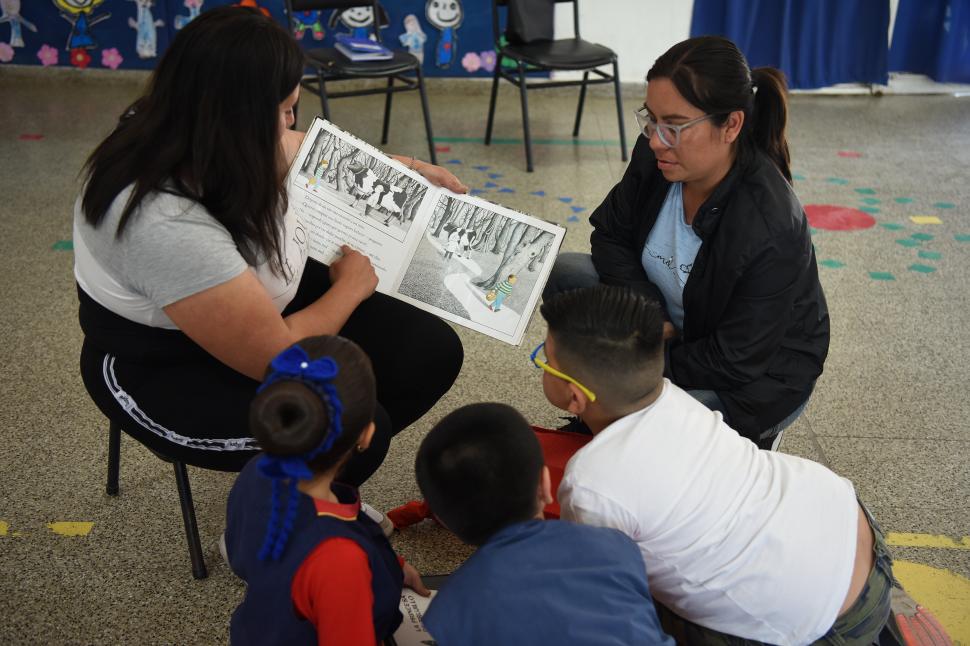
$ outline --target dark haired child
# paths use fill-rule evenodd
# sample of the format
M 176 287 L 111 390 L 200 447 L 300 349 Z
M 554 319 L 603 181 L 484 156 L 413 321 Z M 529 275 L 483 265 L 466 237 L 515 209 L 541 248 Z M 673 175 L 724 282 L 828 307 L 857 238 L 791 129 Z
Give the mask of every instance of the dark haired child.
M 613 530 L 542 519 L 542 508 L 552 500 L 548 470 L 544 465 L 539 442 L 525 419 L 513 408 L 496 402 L 467 405 L 448 415 L 429 432 L 419 448 L 415 466 L 418 485 L 436 518 L 465 542 L 480 547 L 445 583 L 422 620 L 439 646 L 506 646 L 542 644 L 593 646 L 603 644 L 672 644 L 672 640 L 660 630 L 638 549 L 625 535 Z
M 544 362 L 534 354 L 533 361 L 543 369 L 543 389 L 550 402 L 581 417 L 594 437 L 569 460 L 558 494 L 563 519 L 621 530 L 638 543 L 666 630 L 688 644 L 742 644 L 873 643 L 890 615 L 891 559 L 879 528 L 858 501 L 852 483 L 812 460 L 760 449 L 724 423 L 721 413 L 712 411 L 663 376 L 663 312 L 657 304 L 628 288 L 600 286 L 568 291 L 546 300 L 540 310 L 548 325 Z
M 370 360 L 356 344 L 337 335 L 304 339 L 276 356 L 250 410 L 250 429 L 265 453 L 246 464 L 230 492 L 227 511 L 226 547 L 232 570 L 248 583 L 245 597 L 232 616 L 230 632 L 232 644 L 376 644 L 390 636 L 403 620 L 398 607 L 403 583 L 427 595 L 417 572 L 396 556 L 379 525 L 363 513 L 356 489 L 334 481 L 353 452 L 366 450 L 373 436 L 376 387 Z

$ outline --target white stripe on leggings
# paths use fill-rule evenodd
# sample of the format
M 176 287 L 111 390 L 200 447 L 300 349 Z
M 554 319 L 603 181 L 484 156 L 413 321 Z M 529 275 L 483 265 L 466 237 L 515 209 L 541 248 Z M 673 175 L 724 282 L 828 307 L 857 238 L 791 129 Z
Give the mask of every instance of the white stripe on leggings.
M 136 402 L 118 383 L 114 370 L 115 357 L 106 354 L 103 361 L 103 374 L 107 387 L 117 402 L 135 422 L 152 433 L 170 442 L 192 449 L 216 451 L 245 451 L 260 450 L 255 438 L 250 437 L 238 438 L 192 438 L 181 435 L 155 422 L 139 408 Z

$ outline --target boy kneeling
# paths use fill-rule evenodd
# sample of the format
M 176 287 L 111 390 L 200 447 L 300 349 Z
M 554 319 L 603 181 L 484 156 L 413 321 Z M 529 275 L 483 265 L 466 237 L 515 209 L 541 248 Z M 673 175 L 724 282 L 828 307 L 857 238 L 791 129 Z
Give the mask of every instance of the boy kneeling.
M 549 326 L 543 362 L 534 352 L 533 361 L 544 370 L 543 389 L 550 402 L 581 417 L 595 437 L 569 460 L 558 494 L 563 518 L 591 525 L 619 529 L 638 543 L 653 593 L 660 604 L 665 629 L 684 643 L 742 643 L 801 644 L 828 639 L 835 643 L 871 644 L 888 619 L 890 609 L 891 561 L 880 530 L 857 500 L 852 483 L 816 463 L 793 456 L 761 450 L 723 423 L 721 418 L 663 377 L 662 313 L 656 305 L 626 288 L 600 286 L 563 293 L 544 303 L 541 311 Z
M 417 481 L 427 503 L 440 522 L 466 542 L 480 548 L 445 582 L 422 621 L 439 645 L 530 645 L 671 644 L 671 639 L 661 632 L 648 587 L 643 562 L 635 545 L 619 531 L 542 519 L 542 508 L 552 500 L 549 477 L 537 439 L 522 415 L 504 404 L 473 404 L 454 411 L 437 424 L 423 440 L 416 458 Z

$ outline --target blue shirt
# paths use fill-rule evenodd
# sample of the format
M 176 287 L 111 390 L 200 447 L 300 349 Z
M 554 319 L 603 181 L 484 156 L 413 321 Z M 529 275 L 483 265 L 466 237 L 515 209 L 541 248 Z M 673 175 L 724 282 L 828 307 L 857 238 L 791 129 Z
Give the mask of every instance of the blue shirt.
M 439 646 L 505 646 L 545 644 L 590 646 L 675 643 L 661 630 L 649 590 L 643 560 L 637 547 L 627 536 L 613 529 L 580 525 L 564 521 L 533 520 L 512 525 L 496 533 L 449 578 L 432 602 L 422 621 Z
M 641 261 L 648 278 L 660 291 L 664 298 L 667 312 L 676 329 L 683 329 L 684 312 L 683 305 L 683 291 L 702 241 L 689 225 L 685 222 L 681 183 L 674 183 L 670 187 L 655 224 L 647 238 L 642 254 Z

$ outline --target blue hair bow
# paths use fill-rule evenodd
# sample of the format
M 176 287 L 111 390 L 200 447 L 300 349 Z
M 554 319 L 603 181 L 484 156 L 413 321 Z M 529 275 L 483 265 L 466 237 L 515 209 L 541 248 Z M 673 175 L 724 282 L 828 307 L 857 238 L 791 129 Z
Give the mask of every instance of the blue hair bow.
M 339 373 L 339 366 L 333 358 L 327 356 L 312 361 L 301 347 L 294 345 L 280 353 L 271 362 L 272 371 L 256 392 L 261 392 L 270 385 L 285 380 L 299 381 L 305 384 L 321 398 L 330 413 L 330 429 L 319 445 L 303 455 L 285 457 L 265 454 L 257 461 L 257 468 L 262 475 L 272 480 L 272 496 L 270 516 L 266 535 L 258 556 L 260 560 L 271 558 L 277 561 L 282 554 L 295 520 L 299 504 L 297 481 L 311 479 L 315 475 L 307 463 L 329 450 L 342 434 L 342 403 L 332 381 Z M 289 493 L 286 515 L 280 523 L 280 503 L 282 483 L 289 479 Z

